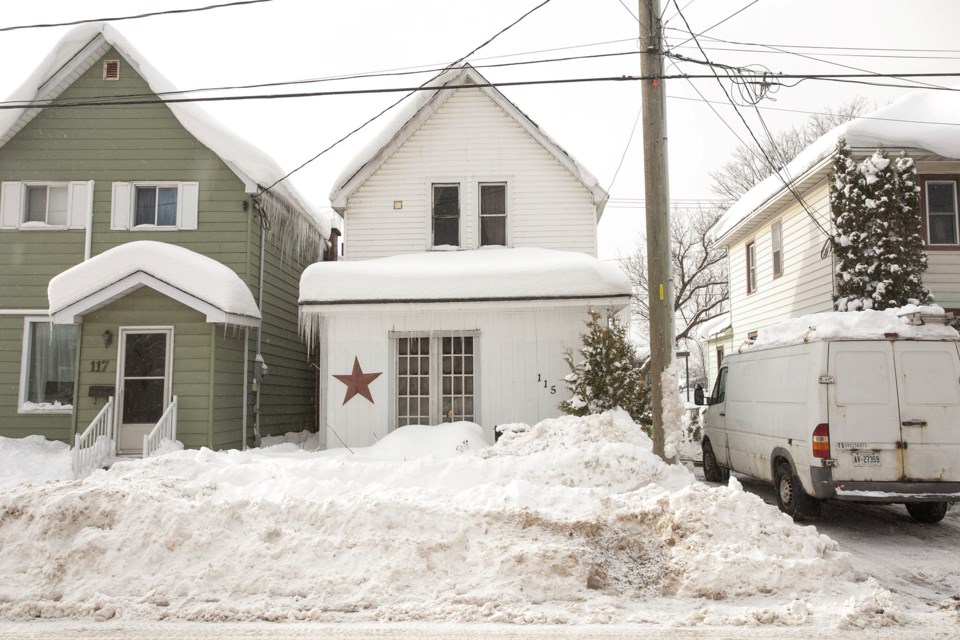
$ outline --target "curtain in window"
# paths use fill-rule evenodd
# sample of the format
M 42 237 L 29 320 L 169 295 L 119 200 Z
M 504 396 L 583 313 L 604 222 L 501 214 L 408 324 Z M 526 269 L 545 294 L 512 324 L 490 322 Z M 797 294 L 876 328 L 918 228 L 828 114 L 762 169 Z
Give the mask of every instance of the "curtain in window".
M 75 375 L 76 329 L 75 325 L 55 325 L 43 322 L 30 323 L 29 361 L 27 401 L 37 403 L 51 403 L 59 402 L 64 405 L 72 404 Z

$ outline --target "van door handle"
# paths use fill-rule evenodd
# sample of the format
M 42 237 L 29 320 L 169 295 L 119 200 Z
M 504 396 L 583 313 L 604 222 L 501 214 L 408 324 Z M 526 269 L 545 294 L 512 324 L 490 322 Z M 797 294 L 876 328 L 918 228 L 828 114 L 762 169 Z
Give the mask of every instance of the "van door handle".
M 725 417 L 725 412 L 719 412 L 719 416 Z
M 911 419 L 913 420 L 904 421 L 900 424 L 905 427 L 909 427 L 916 426 L 923 427 L 927 425 L 927 421 L 920 419 Z

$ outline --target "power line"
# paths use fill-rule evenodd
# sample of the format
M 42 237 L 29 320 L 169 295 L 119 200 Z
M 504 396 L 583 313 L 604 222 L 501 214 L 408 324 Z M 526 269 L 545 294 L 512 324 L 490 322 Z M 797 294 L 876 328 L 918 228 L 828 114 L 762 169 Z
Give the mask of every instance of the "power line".
M 443 72 L 414 89 L 409 91 L 397 101 L 385 108 L 338 140 L 292 170 L 261 191 L 260 193 L 267 192 L 280 182 L 285 180 L 340 144 L 398 105 L 416 92 L 425 89 L 429 83 L 440 76 Z M 547 4 L 552 0 L 544 0 L 517 19 L 499 31 L 468 53 L 449 65 L 449 69 L 489 44 L 498 37 Z
M 753 0 L 738 10 L 716 23 L 696 35 L 694 35 L 692 31 L 689 30 L 689 24 L 687 27 L 691 37 L 681 43 L 681 46 L 688 43 L 692 40 L 696 40 L 697 36 L 701 36 L 733 18 L 752 6 L 756 4 L 760 0 Z M 679 6 L 675 4 L 677 8 L 677 13 L 684 21 L 686 24 L 686 21 Z
M 167 10 L 126 16 L 76 20 L 67 22 L 22 25 L 0 28 L 0 32 L 4 32 L 20 30 L 71 26 L 99 22 L 114 22 L 146 18 L 158 16 L 191 13 L 238 6 L 270 2 L 274 0 L 240 0 L 233 2 L 194 8 Z

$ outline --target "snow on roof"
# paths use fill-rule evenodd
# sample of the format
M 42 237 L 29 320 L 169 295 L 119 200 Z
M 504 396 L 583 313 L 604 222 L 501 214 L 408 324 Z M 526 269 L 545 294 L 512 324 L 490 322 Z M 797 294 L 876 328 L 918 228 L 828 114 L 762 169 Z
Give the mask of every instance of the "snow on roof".
M 956 329 L 936 322 L 920 325 L 911 324 L 910 317 L 915 315 L 945 318 L 944 310 L 937 305 L 922 306 L 908 305 L 897 309 L 869 310 L 854 312 L 825 312 L 794 318 L 760 330 L 754 343 L 744 349 L 755 349 L 789 345 L 814 341 L 831 340 L 883 339 L 890 334 L 896 334 L 900 339 L 959 340 L 960 336 Z
M 73 79 L 63 73 L 73 65 L 82 64 L 85 60 L 76 57 L 82 53 L 90 54 L 96 51 L 95 41 L 99 38 L 116 49 L 147 83 L 153 92 L 159 94 L 177 91 L 176 87 L 151 65 L 121 33 L 110 24 L 93 23 L 80 26 L 68 32 L 21 86 L 9 96 L 8 101 L 30 103 L 55 98 Z M 196 138 L 215 153 L 246 182 L 252 181 L 256 184 L 248 184 L 248 190 L 271 185 L 286 173 L 270 158 L 260 150 L 228 130 L 198 106 L 191 103 L 168 103 L 167 106 L 180 123 Z M 273 187 L 272 191 L 282 196 L 299 208 L 310 222 L 325 238 L 329 237 L 332 218 L 322 214 L 308 203 L 288 182 L 284 181 Z M 8 109 L 0 111 L 0 145 L 4 144 L 41 110 L 40 109 Z M 53 78 L 59 78 L 61 82 L 49 83 Z
M 628 277 L 617 267 L 582 253 L 533 248 L 487 248 L 467 251 L 438 251 L 401 255 L 362 261 L 321 262 L 310 266 L 303 273 L 300 284 L 300 305 L 341 303 L 478 301 L 520 299 L 551 299 L 630 296 L 632 289 Z
M 710 339 L 716 337 L 729 329 L 732 325 L 732 320 L 730 311 L 719 315 L 705 322 L 699 327 L 698 334 L 701 339 Z
M 48 286 L 48 294 L 51 316 L 108 290 L 111 286 L 137 274 L 146 274 L 163 284 L 211 306 L 227 315 L 224 322 L 246 324 L 242 319 L 260 320 L 261 316 L 250 290 L 233 270 L 213 259 L 176 245 L 153 241 L 136 241 L 122 244 L 75 266 L 52 278 Z M 110 297 L 101 300 L 104 304 L 130 290 L 111 291 Z
M 918 149 L 932 152 L 946 158 L 960 158 L 960 128 L 955 123 L 957 114 L 960 110 L 960 93 L 953 91 L 918 91 L 904 96 L 892 104 L 866 115 L 840 125 L 824 135 L 805 149 L 777 175 L 770 176 L 745 194 L 727 210 L 712 231 L 714 238 L 722 238 L 749 219 L 769 201 L 785 190 L 783 181 L 794 182 L 832 157 L 839 137 L 844 137 L 852 149 L 874 149 L 881 147 L 892 149 Z
M 436 91 L 419 91 L 409 98 L 382 132 L 361 149 L 338 176 L 330 193 L 331 207 L 343 214 L 348 198 L 431 116 L 456 90 L 440 91 L 440 87 L 469 84 L 490 85 L 489 81 L 469 64 L 450 69 L 431 81 L 429 85 L 438 87 Z M 568 153 L 521 110 L 493 86 L 479 86 L 480 90 L 498 105 L 578 179 L 593 195 L 593 199 L 598 208 L 598 215 L 602 213 L 608 195 L 595 176 Z

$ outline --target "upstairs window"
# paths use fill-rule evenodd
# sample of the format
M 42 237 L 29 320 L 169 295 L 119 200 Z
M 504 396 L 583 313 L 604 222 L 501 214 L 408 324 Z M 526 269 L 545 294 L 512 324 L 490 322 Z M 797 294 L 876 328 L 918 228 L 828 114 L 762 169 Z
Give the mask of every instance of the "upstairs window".
M 958 215 L 956 182 L 952 180 L 926 180 L 925 185 L 925 210 L 927 234 L 927 244 L 932 245 L 958 245 Z
M 506 246 L 507 242 L 506 221 L 506 183 L 480 183 L 479 188 L 480 216 L 480 246 L 497 245 Z
M 134 226 L 149 225 L 171 227 L 176 226 L 178 205 L 178 187 L 137 186 L 135 190 L 135 203 Z
M 771 226 L 771 241 L 772 255 L 773 277 L 777 278 L 783 274 L 782 253 L 782 221 L 778 221 Z
M 433 246 L 460 246 L 460 191 L 459 184 L 432 184 L 432 224 Z
M 89 218 L 92 203 L 93 181 L 48 182 L 44 181 L 12 181 L 0 183 L 0 227 L 7 229 L 28 229 L 33 230 L 83 228 Z
M 748 294 L 754 292 L 756 289 L 756 243 L 752 241 L 746 244 L 746 289 Z
M 162 231 L 198 229 L 199 184 L 195 182 L 116 182 L 112 184 L 111 230 Z

